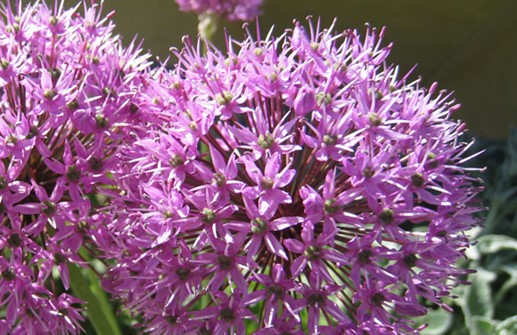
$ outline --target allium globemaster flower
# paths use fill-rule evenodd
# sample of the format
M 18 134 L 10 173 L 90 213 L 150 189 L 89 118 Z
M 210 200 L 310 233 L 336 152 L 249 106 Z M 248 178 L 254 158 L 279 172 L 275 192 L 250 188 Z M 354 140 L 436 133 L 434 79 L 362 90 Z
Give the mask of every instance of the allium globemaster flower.
M 78 251 L 93 236 L 92 209 L 90 198 L 112 182 L 108 175 L 117 164 L 114 155 L 118 144 L 126 136 L 124 126 L 136 120 L 138 112 L 133 102 L 142 83 L 140 78 L 147 66 L 147 56 L 142 56 L 134 45 L 127 49 L 123 48 L 119 36 L 112 36 L 113 24 L 101 14 L 101 6 L 84 3 L 84 15 L 79 6 L 66 11 L 58 0 L 52 8 L 40 2 L 25 7 L 18 1 L 2 3 L 0 11 L 0 293 L 0 334 L 75 334 L 81 331 L 82 312 L 81 301 L 70 294 L 69 264 L 88 265 Z
M 226 53 L 211 47 L 205 55 L 187 38 L 175 70 L 159 69 L 154 72 L 140 108 L 156 119 L 137 135 L 135 145 L 125 148 L 126 172 L 115 177 L 124 191 L 112 206 L 113 216 L 106 213 L 98 245 L 115 262 L 103 284 L 135 313 L 141 315 L 146 331 L 153 334 L 245 334 L 251 330 L 260 335 L 297 334 L 419 334 L 410 318 L 427 313 L 422 298 L 448 309 L 443 301 L 467 272 L 454 265 L 470 244 L 466 231 L 477 223 L 474 213 L 480 209 L 475 197 L 481 188 L 464 165 L 469 144 L 460 141 L 465 125 L 450 118 L 459 105 L 434 84 L 428 89 L 397 75 L 397 68 L 386 61 L 392 45 L 382 46 L 383 31 L 368 28 L 363 38 L 354 29 L 338 33 L 309 24 L 308 30 L 299 23 L 276 39 L 271 33 L 264 39 L 250 35 L 242 41 L 229 40 Z
M 186 12 L 194 12 L 201 15 L 216 15 L 231 21 L 248 21 L 260 14 L 260 7 L 262 4 L 262 0 L 176 0 L 176 2 L 179 6 L 180 10 Z

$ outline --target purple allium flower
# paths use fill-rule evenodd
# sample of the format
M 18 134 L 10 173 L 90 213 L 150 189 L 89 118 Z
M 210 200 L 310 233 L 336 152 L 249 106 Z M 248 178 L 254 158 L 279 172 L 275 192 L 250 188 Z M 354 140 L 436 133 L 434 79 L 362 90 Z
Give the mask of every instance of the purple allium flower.
M 194 12 L 201 15 L 216 15 L 232 21 L 249 21 L 261 13 L 259 9 L 262 4 L 262 0 L 176 0 L 176 2 L 179 6 L 180 10 L 186 12 Z
M 229 40 L 227 53 L 211 48 L 205 56 L 187 39 L 175 70 L 156 69 L 141 105 L 156 121 L 136 136 L 135 145 L 124 148 L 125 172 L 115 177 L 124 191 L 111 207 L 115 213 L 99 222 L 99 245 L 116 264 L 105 279 L 105 286 L 143 320 L 150 333 L 217 334 L 245 334 L 244 325 L 260 334 L 416 334 L 420 331 L 409 318 L 427 313 L 422 297 L 447 309 L 443 301 L 468 271 L 454 265 L 470 244 L 466 231 L 478 222 L 473 215 L 480 207 L 475 197 L 482 187 L 463 165 L 468 144 L 460 141 L 465 125 L 450 118 L 458 105 L 434 84 L 428 89 L 397 75 L 397 68 L 386 62 L 391 46 L 381 47 L 383 32 L 368 28 L 363 39 L 353 29 L 338 33 L 310 24 L 308 32 L 300 23 L 276 39 L 271 33 L 264 39 L 248 36 L 243 42 Z
M 78 251 L 92 235 L 93 226 L 91 214 L 94 207 L 89 200 L 113 182 L 109 175 L 116 165 L 114 155 L 121 140 L 127 136 L 125 126 L 137 120 L 138 111 L 133 103 L 142 84 L 141 77 L 148 65 L 147 59 L 135 47 L 123 48 L 119 36 L 112 36 L 113 24 L 101 15 L 101 6 L 84 3 L 84 16 L 78 7 L 66 11 L 58 0 L 51 9 L 43 2 L 22 7 L 21 1 L 2 3 L 0 10 L 0 284 L 0 334 L 76 334 L 82 330 L 82 301 L 70 295 L 69 264 L 87 265 Z

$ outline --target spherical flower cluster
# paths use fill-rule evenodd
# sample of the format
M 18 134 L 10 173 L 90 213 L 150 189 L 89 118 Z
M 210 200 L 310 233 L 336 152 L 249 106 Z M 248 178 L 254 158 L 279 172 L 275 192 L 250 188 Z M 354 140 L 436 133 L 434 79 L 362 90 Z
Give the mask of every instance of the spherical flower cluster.
M 397 75 L 397 68 L 385 62 L 392 46 L 381 47 L 383 32 L 368 28 L 363 39 L 352 29 L 339 33 L 311 24 L 308 30 L 299 23 L 277 39 L 270 34 L 264 39 L 250 35 L 243 41 L 227 40 L 227 53 L 210 47 L 205 56 L 187 37 L 175 70 L 158 69 L 147 87 L 141 108 L 157 119 L 121 156 L 127 163 L 126 171 L 116 178 L 124 191 L 112 206 L 115 215 L 106 217 L 99 246 L 115 262 L 103 284 L 135 313 L 141 315 L 147 331 L 154 334 L 253 334 L 262 335 L 295 334 L 418 334 L 410 318 L 427 313 L 423 300 L 448 308 L 442 302 L 467 272 L 454 266 L 470 243 L 466 231 L 478 222 L 472 215 L 479 209 L 475 197 L 481 188 L 463 165 L 468 144 L 459 140 L 465 125 L 449 118 L 458 105 L 434 84 L 428 89 Z
M 68 264 L 87 265 L 78 251 L 92 235 L 90 223 L 92 206 L 90 199 L 105 185 L 113 183 L 108 174 L 116 163 L 113 157 L 119 142 L 125 137 L 121 125 L 136 120 L 137 108 L 132 102 L 141 85 L 140 76 L 147 65 L 147 56 L 141 56 L 138 50 L 123 48 L 119 37 L 112 35 L 113 25 L 101 13 L 99 5 L 89 6 L 84 1 L 84 14 L 80 14 L 79 6 L 67 11 L 57 0 L 53 9 L 41 2 L 23 7 L 19 1 L 3 3 L 0 12 L 0 290 L 0 334 L 54 334 L 79 333 L 82 319 L 80 301 L 69 292 L 70 284 Z
M 259 9 L 262 4 L 262 0 L 176 0 L 177 3 L 181 11 L 188 12 L 194 12 L 201 15 L 216 15 L 231 21 L 249 21 L 261 13 Z

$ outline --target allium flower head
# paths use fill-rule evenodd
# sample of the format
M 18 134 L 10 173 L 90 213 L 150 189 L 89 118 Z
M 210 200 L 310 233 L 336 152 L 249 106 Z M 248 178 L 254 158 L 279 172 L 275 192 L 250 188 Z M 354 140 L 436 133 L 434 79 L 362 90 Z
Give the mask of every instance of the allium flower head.
M 80 301 L 68 293 L 70 288 L 68 264 L 86 265 L 78 251 L 92 234 L 90 197 L 112 181 L 107 175 L 116 164 L 113 155 L 121 139 L 125 136 L 122 125 L 136 120 L 137 110 L 133 102 L 140 86 L 140 76 L 148 62 L 133 46 L 128 49 L 123 48 L 119 38 L 112 35 L 113 24 L 100 15 L 101 7 L 84 5 L 84 14 L 80 13 L 79 7 L 65 11 L 62 3 L 56 2 L 53 9 L 42 3 L 22 7 L 21 0 L 12 5 L 9 1 L 2 4 L 0 10 L 0 262 L 0 334 L 54 334 L 79 333 L 82 319 Z
M 186 12 L 194 12 L 201 15 L 216 15 L 231 21 L 248 21 L 260 14 L 260 7 L 262 4 L 262 0 L 176 0 L 176 2 L 179 6 L 180 10 Z
M 428 89 L 397 75 L 397 68 L 386 62 L 391 46 L 381 46 L 382 31 L 368 28 L 363 38 L 351 29 L 338 34 L 310 23 L 308 31 L 299 23 L 276 39 L 271 33 L 265 38 L 249 36 L 241 42 L 229 40 L 226 53 L 211 48 L 205 56 L 187 39 L 175 70 L 157 69 L 147 91 L 145 109 L 158 120 L 136 138 L 136 145 L 125 150 L 128 171 L 117 177 L 123 190 L 115 216 L 106 218 L 104 229 L 113 236 L 99 245 L 116 262 L 104 284 L 145 321 L 147 331 L 156 334 L 244 334 L 252 328 L 258 334 L 417 334 L 409 318 L 427 313 L 422 298 L 446 308 L 443 301 L 467 272 L 454 266 L 470 243 L 466 231 L 478 222 L 472 215 L 479 209 L 475 197 L 481 188 L 463 165 L 468 144 L 459 140 L 465 125 L 449 118 L 458 105 L 434 84 Z

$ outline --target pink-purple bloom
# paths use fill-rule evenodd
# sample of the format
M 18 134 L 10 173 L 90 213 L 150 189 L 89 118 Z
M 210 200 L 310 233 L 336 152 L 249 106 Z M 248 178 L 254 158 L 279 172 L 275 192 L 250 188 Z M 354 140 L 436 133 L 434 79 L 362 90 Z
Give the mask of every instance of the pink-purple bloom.
M 145 331 L 155 334 L 244 334 L 252 328 L 256 334 L 418 334 L 420 329 L 410 319 L 427 313 L 423 298 L 447 309 L 444 301 L 468 272 L 454 265 L 470 244 L 466 231 L 477 223 L 474 213 L 480 209 L 475 196 L 482 188 L 464 165 L 468 144 L 460 140 L 466 126 L 450 116 L 460 106 L 445 92 L 398 75 L 397 68 L 386 61 L 392 45 L 382 46 L 383 31 L 368 28 L 363 37 L 353 30 L 337 33 L 310 23 L 308 30 L 299 23 L 277 38 L 271 33 L 264 39 L 250 35 L 242 41 L 228 40 L 225 53 L 209 46 L 206 55 L 200 52 L 204 45 L 193 45 L 188 38 L 184 49 L 176 54 L 179 64 L 171 71 L 164 67 L 154 70 L 138 107 L 149 118 L 146 130 L 134 134 L 135 144 L 122 149 L 123 170 L 115 176 L 121 190 L 105 216 L 99 217 L 97 245 L 114 264 L 108 272 L 103 285 L 143 320 Z
M 176 2 L 179 6 L 180 10 L 186 12 L 194 12 L 201 15 L 216 15 L 232 21 L 248 21 L 260 14 L 260 7 L 262 4 L 263 0 L 176 0 Z
M 112 34 L 113 24 L 101 14 L 102 6 L 83 4 L 67 11 L 59 0 L 50 8 L 43 1 L 23 7 L 21 1 L 2 3 L 0 10 L 0 271 L 0 334 L 76 334 L 82 331 L 83 302 L 70 293 L 69 264 L 84 266 L 88 264 L 79 251 L 93 236 L 93 206 L 91 200 L 108 185 L 113 183 L 109 175 L 116 165 L 113 158 L 119 143 L 127 136 L 126 126 L 138 120 L 138 111 L 134 102 L 142 85 L 141 76 L 149 64 L 146 57 L 134 46 L 124 48 L 119 37 Z

